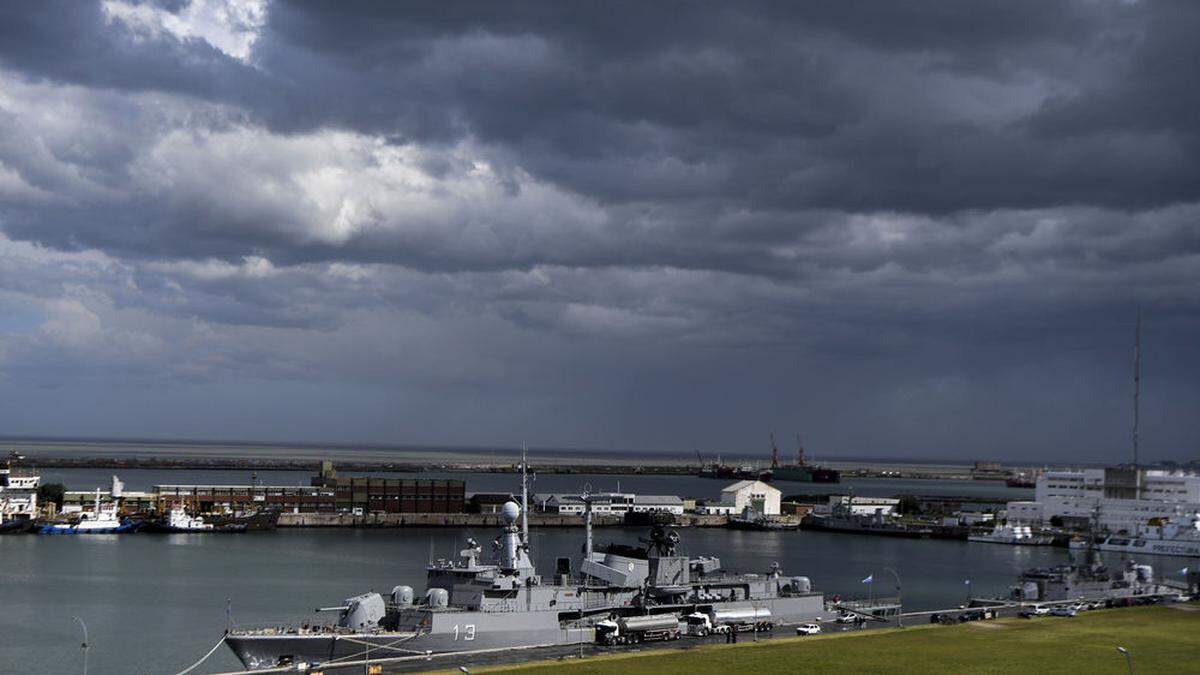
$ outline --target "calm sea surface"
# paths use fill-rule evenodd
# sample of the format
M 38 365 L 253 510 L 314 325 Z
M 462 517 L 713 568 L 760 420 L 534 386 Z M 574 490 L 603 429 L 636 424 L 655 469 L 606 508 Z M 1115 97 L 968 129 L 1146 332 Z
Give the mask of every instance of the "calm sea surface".
M 311 609 L 369 589 L 385 592 L 398 583 L 424 587 L 424 566 L 430 556 L 447 557 L 459 549 L 465 536 L 488 537 L 490 532 L 438 529 L 397 529 L 393 530 L 311 530 L 239 535 L 101 535 L 70 537 L 0 536 L 0 673 L 77 673 L 80 665 L 78 615 L 87 623 L 91 638 L 90 669 L 91 673 L 176 673 L 204 654 L 219 638 L 224 627 L 226 598 L 232 599 L 232 620 L 245 625 L 311 618 Z M 907 540 L 813 532 L 741 532 L 711 529 L 683 529 L 682 546 L 687 553 L 719 555 L 728 570 L 766 571 L 772 561 L 780 561 L 786 574 L 807 574 L 821 591 L 848 596 L 865 594 L 861 579 L 874 574 L 876 594 L 890 593 L 895 583 L 885 566 L 900 572 L 907 609 L 937 608 L 962 603 L 968 577 L 977 593 L 1002 593 L 1022 568 L 1066 561 L 1067 550 L 941 541 Z M 540 568 L 551 571 L 556 555 L 579 555 L 582 529 L 533 531 L 534 554 Z M 634 542 L 645 530 L 630 528 L 597 529 L 597 543 Z M 218 672 L 239 667 L 224 646 L 198 672 Z M 1179 561 L 1147 560 L 1166 571 Z

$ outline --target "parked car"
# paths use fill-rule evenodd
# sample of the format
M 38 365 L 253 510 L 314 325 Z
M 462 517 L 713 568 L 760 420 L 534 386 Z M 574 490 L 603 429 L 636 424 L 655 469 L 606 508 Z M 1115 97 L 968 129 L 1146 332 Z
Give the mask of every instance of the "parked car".
M 962 613 L 958 616 L 958 620 L 961 622 L 981 620 L 989 617 L 989 613 L 984 610 L 969 610 Z
M 855 614 L 846 613 L 839 616 L 835 619 L 836 623 L 840 623 L 845 624 L 854 623 L 859 619 Z
M 1020 616 L 1027 618 L 1039 616 L 1045 616 L 1050 614 L 1050 608 L 1042 605 L 1031 605 L 1023 608 L 1020 613 Z
M 1078 612 L 1073 605 L 1060 605 L 1053 608 L 1050 612 L 1051 616 L 1066 617 L 1073 617 L 1077 615 Z
M 796 631 L 797 635 L 812 635 L 819 634 L 823 631 L 820 626 L 814 623 L 808 623 L 797 626 Z

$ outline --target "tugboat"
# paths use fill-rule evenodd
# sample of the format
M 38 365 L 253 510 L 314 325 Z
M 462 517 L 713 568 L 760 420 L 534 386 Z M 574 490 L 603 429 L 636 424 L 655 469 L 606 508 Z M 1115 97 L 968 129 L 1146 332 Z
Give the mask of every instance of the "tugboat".
M 780 519 L 757 513 L 747 507 L 742 514 L 730 517 L 727 522 L 727 527 L 731 529 L 759 531 L 794 531 L 799 529 L 799 522 Z
M 142 530 L 151 533 L 242 533 L 247 531 L 247 525 L 243 523 L 229 523 L 219 527 L 207 522 L 201 517 L 188 514 L 184 508 L 172 508 L 167 511 L 161 519 L 150 520 L 143 523 Z
M 724 610 L 754 611 L 760 623 L 803 623 L 824 614 L 824 594 L 812 590 L 808 577 L 785 577 L 776 563 L 762 574 L 734 574 L 723 571 L 718 558 L 684 556 L 677 551 L 678 533 L 656 526 L 641 546 L 610 546 L 603 550 L 593 550 L 591 499 L 585 495 L 585 542 L 577 573 L 573 571 L 571 558 L 558 558 L 554 576 L 546 579 L 537 572 L 531 559 L 527 517 L 527 483 L 523 472 L 521 504 L 511 501 L 502 506 L 503 529 L 493 542 L 490 560 L 484 561 L 481 545 L 469 537 L 457 560 L 439 560 L 427 566 L 427 591 L 419 597 L 411 586 L 397 585 L 387 597 L 373 591 L 346 599 L 338 606 L 322 609 L 337 616 L 329 624 L 316 621 L 294 626 L 276 625 L 228 631 L 225 642 L 246 668 L 305 667 L 369 656 L 376 658 L 425 655 L 438 653 L 601 642 L 612 645 L 621 636 L 631 642 L 678 635 L 688 615 Z M 633 620 L 638 617 L 653 617 L 655 621 Z
M 838 506 L 828 515 L 819 515 L 812 513 L 805 517 L 800 526 L 804 529 L 907 538 L 931 538 L 934 534 L 933 529 L 927 526 L 901 522 L 891 516 L 882 513 L 868 514 L 855 514 L 850 507 Z
M 90 512 L 82 512 L 76 519 L 60 522 L 48 522 L 34 525 L 32 531 L 38 534 L 112 534 L 132 532 L 136 531 L 141 523 L 130 519 L 119 517 L 115 502 L 105 505 L 101 503 L 100 496 L 101 492 L 98 488 L 95 494 L 94 509 Z

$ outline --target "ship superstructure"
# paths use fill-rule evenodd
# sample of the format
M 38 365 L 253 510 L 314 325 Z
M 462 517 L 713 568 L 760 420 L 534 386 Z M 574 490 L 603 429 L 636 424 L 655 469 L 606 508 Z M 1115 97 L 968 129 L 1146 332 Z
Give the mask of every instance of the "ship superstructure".
M 749 609 L 765 612 L 777 623 L 802 622 L 816 617 L 824 610 L 824 596 L 804 577 L 785 577 L 777 564 L 760 574 L 726 574 L 716 557 L 694 557 L 678 553 L 678 533 L 658 526 L 639 546 L 611 545 L 598 550 L 593 547 L 590 507 L 585 512 L 585 543 L 577 572 L 569 558 L 559 558 L 552 578 L 541 576 L 531 560 L 526 511 L 513 501 L 501 508 L 506 525 L 492 543 L 487 561 L 478 542 L 470 538 L 456 560 L 439 560 L 428 566 L 426 591 L 419 597 L 410 586 L 396 586 L 387 598 L 377 592 L 356 596 L 329 610 L 337 611 L 337 620 L 327 625 L 280 626 L 230 631 L 225 641 L 248 669 L 300 663 L 318 664 L 363 657 L 368 651 L 378 657 L 514 647 L 572 644 L 595 641 L 598 624 L 643 615 L 682 622 L 687 615 L 724 609 Z
M 1027 602 L 1078 600 L 1104 600 L 1160 593 L 1166 590 L 1154 581 L 1153 567 L 1126 561 L 1120 570 L 1112 570 L 1094 558 L 1085 564 L 1072 564 L 1026 570 L 1020 577 L 1016 586 L 1012 589 L 1010 599 Z
M 38 509 L 37 493 L 41 478 L 34 470 L 13 465 L 12 460 L 7 460 L 0 467 L 0 529 L 14 529 L 25 526 L 36 516 Z
M 1185 516 L 1179 516 L 1159 525 L 1149 525 L 1141 527 L 1134 535 L 1113 534 L 1097 539 L 1092 546 L 1098 551 L 1190 557 L 1200 558 L 1200 514 L 1193 513 Z

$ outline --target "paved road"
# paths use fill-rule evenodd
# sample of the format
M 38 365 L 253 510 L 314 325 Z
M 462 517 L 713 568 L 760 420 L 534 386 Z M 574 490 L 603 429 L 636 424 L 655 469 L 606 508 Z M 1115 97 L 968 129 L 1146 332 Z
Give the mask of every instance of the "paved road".
M 484 652 L 432 655 L 425 657 L 410 657 L 377 663 L 385 674 L 410 673 L 435 670 L 524 663 L 533 661 L 578 659 L 620 651 L 637 652 L 667 649 L 688 649 L 707 644 L 725 643 L 729 638 L 725 635 L 712 635 L 703 638 L 683 635 L 678 640 L 647 643 L 642 645 L 604 647 L 589 643 L 579 645 L 491 650 Z M 932 614 L 942 614 L 956 622 L 964 610 L 960 608 L 951 608 L 933 612 L 908 613 L 888 620 L 870 620 L 860 624 L 848 624 L 831 621 L 817 621 L 824 633 L 868 630 L 887 627 L 923 625 L 930 623 Z M 773 639 L 796 636 L 795 624 L 777 627 L 767 632 L 737 634 L 738 642 Z M 315 668 L 324 672 L 341 674 L 367 671 L 366 664 L 360 661 L 356 663 Z M 989 607 L 996 617 L 1018 615 L 1021 609 L 1018 605 Z M 296 672 L 283 668 L 257 672 Z
M 547 647 L 518 650 L 506 650 L 481 654 L 446 654 L 383 665 L 383 673 L 409 673 L 440 669 L 464 667 L 469 669 L 479 666 L 523 663 L 531 661 L 558 659 L 562 660 L 582 658 L 619 651 L 634 652 L 668 649 L 690 649 L 706 644 L 718 644 L 727 642 L 727 635 L 713 635 L 702 638 L 684 635 L 679 640 L 646 643 L 642 645 L 604 647 L 593 644 Z M 824 633 L 847 631 L 854 631 L 897 626 L 895 619 L 888 621 L 870 621 L 860 626 L 829 621 L 818 622 Z M 795 625 L 779 626 L 768 632 L 752 633 L 740 633 L 737 637 L 740 642 L 796 636 Z M 929 613 L 904 615 L 903 620 L 906 626 L 929 622 Z

